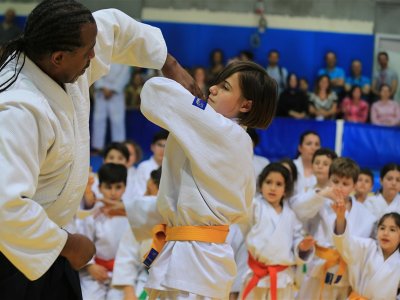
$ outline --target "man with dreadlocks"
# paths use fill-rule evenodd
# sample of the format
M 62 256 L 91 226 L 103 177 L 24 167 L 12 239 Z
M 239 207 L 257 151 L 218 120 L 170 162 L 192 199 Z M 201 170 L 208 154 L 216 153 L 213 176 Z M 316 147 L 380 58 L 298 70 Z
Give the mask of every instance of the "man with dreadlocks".
M 82 299 L 77 270 L 86 264 L 96 251 L 93 245 L 84 235 L 66 233 L 62 228 L 71 221 L 78 207 L 84 191 L 89 170 L 89 86 L 108 72 L 111 62 L 163 70 L 165 76 L 176 80 L 196 94 L 200 94 L 192 79 L 173 57 L 168 54 L 162 34 L 158 29 L 137 22 L 121 12 L 114 9 L 92 13 L 81 4 L 73 0 L 44 0 L 29 14 L 23 34 L 18 39 L 6 44 L 0 58 L 0 204 L 0 299 Z

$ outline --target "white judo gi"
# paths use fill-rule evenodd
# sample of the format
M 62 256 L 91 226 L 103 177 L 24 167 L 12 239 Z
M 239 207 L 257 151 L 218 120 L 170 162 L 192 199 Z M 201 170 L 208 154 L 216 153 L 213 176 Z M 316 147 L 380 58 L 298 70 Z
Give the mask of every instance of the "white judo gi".
M 279 215 L 272 206 L 260 195 L 253 200 L 253 209 L 251 221 L 251 228 L 246 237 L 246 242 L 249 253 L 258 261 L 266 265 L 281 265 L 289 267 L 282 271 L 277 273 L 277 299 L 287 300 L 294 299 L 294 293 L 293 289 L 294 281 L 294 266 L 303 264 L 311 260 L 314 250 L 310 251 L 306 257 L 306 261 L 300 258 L 298 246 L 303 239 L 302 230 L 302 225 L 294 213 L 285 201 L 282 211 Z M 249 295 L 247 299 L 266 299 L 270 293 L 270 275 L 261 279 Z M 253 270 L 248 270 L 246 278 L 246 285 L 253 275 Z
M 302 193 L 307 191 L 315 186 L 317 182 L 316 177 L 313 175 L 309 177 L 306 178 L 304 175 L 304 168 L 302 160 L 300 156 L 298 158 L 293 160 L 293 163 L 296 165 L 298 177 L 297 178 L 297 182 L 295 183 L 294 194 Z
M 138 197 L 143 196 L 146 191 L 147 183 L 148 179 L 150 179 L 150 175 L 153 170 L 157 170 L 160 167 L 155 160 L 153 156 L 152 155 L 149 159 L 144 161 L 140 163 L 136 169 L 135 176 L 132 180 L 132 184 L 129 188 L 129 194 L 133 196 L 137 196 Z
M 391 212 L 395 212 L 400 214 L 400 194 L 397 194 L 389 206 L 386 201 L 383 197 L 381 193 L 377 194 L 379 195 L 376 195 L 368 197 L 364 203 L 365 207 L 373 214 L 375 215 L 378 220 L 385 214 Z
M 325 198 L 311 190 L 299 196 L 293 208 L 300 220 L 305 221 L 313 219 L 312 226 L 312 234 L 318 245 L 327 248 L 334 248 L 332 227 L 337 216 L 331 208 L 332 200 Z M 352 198 L 352 206 L 350 211 L 346 211 L 347 224 L 349 233 L 353 236 L 368 238 L 372 236 L 375 227 L 376 219 L 361 203 Z M 302 300 L 315 299 L 319 298 L 321 291 L 321 278 L 326 276 L 323 267 L 325 261 L 315 255 L 313 260 L 308 265 L 309 270 L 301 286 L 298 298 Z M 347 270 L 340 281 L 335 284 L 325 284 L 323 292 L 323 299 L 346 299 L 349 289 L 349 284 Z M 334 275 L 338 269 L 337 264 L 326 271 Z
M 162 166 L 163 170 L 157 204 L 159 213 L 165 223 L 169 226 L 201 225 L 205 226 L 226 225 L 237 222 L 245 217 L 255 191 L 255 179 L 252 161 L 253 153 L 252 142 L 246 131 L 233 120 L 228 119 L 218 113 L 210 106 L 192 95 L 179 84 L 166 78 L 152 78 L 144 85 L 141 95 L 141 111 L 149 120 L 170 132 L 167 142 Z M 227 298 L 236 273 L 234 254 L 230 245 L 226 243 L 221 244 L 192 241 L 169 241 L 151 266 L 147 287 L 154 290 L 186 292 L 209 298 Z
M 388 258 L 385 261 L 381 248 L 376 240 L 359 238 L 351 235 L 347 227 L 343 235 L 334 235 L 333 239 L 336 247 L 348 266 L 349 281 L 353 290 L 360 295 L 372 300 L 395 300 L 400 282 L 400 253 L 398 249 Z
M 95 81 L 108 72 L 111 62 L 160 69 L 163 65 L 167 55 L 167 49 L 160 30 L 137 22 L 117 10 L 105 10 L 94 13 L 98 29 L 97 42 L 95 48 L 96 55 L 87 71 L 74 84 L 65 84 L 65 90 L 61 87 L 28 58 L 17 80 L 7 91 L 0 94 L 0 160 L 1 166 L 0 195 L 0 251 L 29 279 L 34 280 L 42 276 L 58 257 L 67 240 L 67 233 L 61 228 L 71 221 L 79 206 L 87 181 L 89 169 L 89 86 Z M 14 60 L 3 71 L 1 81 L 9 78 L 14 71 Z

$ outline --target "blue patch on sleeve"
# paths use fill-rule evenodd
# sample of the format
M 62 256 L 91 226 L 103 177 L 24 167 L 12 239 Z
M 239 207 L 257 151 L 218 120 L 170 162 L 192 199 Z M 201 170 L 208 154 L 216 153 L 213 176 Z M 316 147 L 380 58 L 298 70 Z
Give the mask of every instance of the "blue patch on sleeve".
M 207 102 L 206 101 L 201 99 L 197 97 L 195 97 L 193 103 L 191 104 L 203 110 L 205 110 L 206 106 L 207 106 Z

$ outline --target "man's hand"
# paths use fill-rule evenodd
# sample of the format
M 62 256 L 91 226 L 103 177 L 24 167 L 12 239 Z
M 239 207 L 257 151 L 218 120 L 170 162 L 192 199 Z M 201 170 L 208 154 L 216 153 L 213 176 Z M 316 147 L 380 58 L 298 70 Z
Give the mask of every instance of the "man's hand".
M 63 249 L 60 254 L 60 255 L 64 257 L 68 260 L 71 265 L 73 269 L 78 270 L 85 266 L 95 254 L 96 250 L 93 242 L 85 236 L 80 234 L 72 234 L 68 233 L 68 238 L 66 243 Z
M 103 282 L 109 279 L 109 277 L 108 272 L 106 268 L 100 265 L 96 264 L 92 264 L 87 267 L 87 270 L 93 279 L 97 280 L 99 282 Z
M 192 76 L 178 63 L 174 57 L 168 54 L 164 65 L 162 68 L 162 72 L 164 76 L 168 78 L 176 81 L 179 83 L 194 95 L 202 99 L 205 99 L 205 96 L 194 80 Z

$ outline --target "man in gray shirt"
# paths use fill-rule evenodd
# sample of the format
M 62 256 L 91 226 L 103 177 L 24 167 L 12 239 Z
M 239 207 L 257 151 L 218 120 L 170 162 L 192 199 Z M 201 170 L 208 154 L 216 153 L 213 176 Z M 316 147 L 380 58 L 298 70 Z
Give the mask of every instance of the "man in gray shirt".
M 280 95 L 286 87 L 287 83 L 287 79 L 288 73 L 287 69 L 279 65 L 279 52 L 276 50 L 271 50 L 268 55 L 268 64 L 266 70 L 269 76 L 270 76 L 274 79 L 275 79 L 278 85 L 278 91 Z
M 375 97 L 379 97 L 379 93 L 380 87 L 384 84 L 388 85 L 391 89 L 392 94 L 391 97 L 396 94 L 398 83 L 398 75 L 396 71 L 388 67 L 389 57 L 387 52 L 379 52 L 377 58 L 380 68 L 374 73 L 372 85 L 372 91 Z

